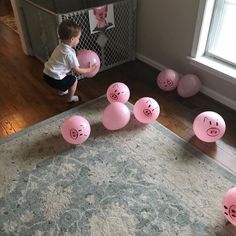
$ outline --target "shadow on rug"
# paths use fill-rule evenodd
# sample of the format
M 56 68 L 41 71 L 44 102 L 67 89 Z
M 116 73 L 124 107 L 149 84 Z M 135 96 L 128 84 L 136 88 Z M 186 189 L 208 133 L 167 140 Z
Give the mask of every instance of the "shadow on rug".
M 221 203 L 223 195 L 228 189 L 235 185 L 236 180 L 235 176 L 206 156 L 193 148 L 181 139 L 157 122 L 152 125 L 142 125 L 132 118 L 127 127 L 121 130 L 113 132 L 104 129 L 102 123 L 102 112 L 108 103 L 104 97 L 80 106 L 40 123 L 0 142 L 0 148 L 1 153 L 0 162 L 0 235 L 69 235 L 116 236 L 137 235 L 142 236 L 171 235 L 223 235 L 235 235 L 235 230 L 232 225 L 227 223 L 221 210 Z M 83 116 L 90 122 L 92 131 L 88 140 L 80 146 L 73 146 L 67 143 L 62 139 L 59 128 L 63 121 L 74 114 Z
M 18 33 L 18 31 L 14 16 L 7 15 L 5 16 L 0 16 L 0 21 L 2 22 L 17 33 Z

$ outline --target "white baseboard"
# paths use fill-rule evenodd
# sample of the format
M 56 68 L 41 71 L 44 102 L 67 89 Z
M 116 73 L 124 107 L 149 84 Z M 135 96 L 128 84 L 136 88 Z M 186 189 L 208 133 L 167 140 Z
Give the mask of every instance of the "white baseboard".
M 230 108 L 234 110 L 236 110 L 236 101 L 234 101 L 224 96 L 205 86 L 202 86 L 201 91 L 199 91 L 206 95 L 221 103 Z M 167 67 L 145 56 L 139 53 L 136 53 L 136 58 L 153 67 L 161 71 L 167 68 Z
M 225 105 L 226 106 L 234 110 L 236 110 L 236 102 L 220 94 L 209 88 L 205 86 L 202 86 L 201 91 L 204 94 Z
M 161 71 L 167 68 L 168 67 L 163 66 L 165 65 L 160 64 L 155 61 L 154 61 L 151 59 L 150 59 L 147 57 L 139 53 L 136 53 L 136 58 L 140 60 L 141 61 L 142 61 L 151 66 Z

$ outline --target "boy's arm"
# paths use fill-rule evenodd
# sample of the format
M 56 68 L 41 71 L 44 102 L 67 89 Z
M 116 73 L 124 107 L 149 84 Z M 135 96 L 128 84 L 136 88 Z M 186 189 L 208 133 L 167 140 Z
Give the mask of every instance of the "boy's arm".
M 73 68 L 73 71 L 77 73 L 82 74 L 88 73 L 93 71 L 99 66 L 96 64 L 92 64 L 94 65 L 90 65 L 88 68 L 84 68 L 78 67 Z

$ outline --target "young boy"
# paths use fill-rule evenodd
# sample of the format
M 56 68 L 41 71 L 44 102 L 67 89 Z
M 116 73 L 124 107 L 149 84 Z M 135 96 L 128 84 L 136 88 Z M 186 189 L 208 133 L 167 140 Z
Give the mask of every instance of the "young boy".
M 58 90 L 58 95 L 64 95 L 68 94 L 68 102 L 79 102 L 79 97 L 74 95 L 77 87 L 77 78 L 70 73 L 72 71 L 82 74 L 91 72 L 96 69 L 98 65 L 95 64 L 91 65 L 87 68 L 81 68 L 77 59 L 75 50 L 74 49 L 78 44 L 80 39 L 81 33 L 81 28 L 74 22 L 70 20 L 65 20 L 59 25 L 58 32 L 61 41 L 57 47 L 54 50 L 51 56 L 48 61 L 44 64 L 43 77 L 46 82 L 52 87 Z

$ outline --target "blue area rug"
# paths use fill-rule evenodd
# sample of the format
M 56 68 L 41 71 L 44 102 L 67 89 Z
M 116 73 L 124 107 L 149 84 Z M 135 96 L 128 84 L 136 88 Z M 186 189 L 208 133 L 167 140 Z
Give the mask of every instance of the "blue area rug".
M 140 236 L 173 235 L 192 235 L 196 236 L 211 235 L 236 235 L 236 229 L 225 220 L 221 207 L 222 197 L 227 190 L 235 185 L 236 181 L 235 174 L 228 171 L 208 157 L 195 149 L 157 122 L 153 124 L 145 125 L 141 124 L 132 117 L 128 125 L 121 130 L 113 132 L 106 130 L 101 123 L 103 110 L 109 104 L 104 96 L 68 111 L 42 122 L 11 137 L 1 140 L 0 151 L 0 235 L 36 235 L 117 236 L 136 235 Z M 91 134 L 88 140 L 80 146 L 74 146 L 65 142 L 61 136 L 59 127 L 65 119 L 75 114 L 83 116 L 91 123 Z M 132 109 L 132 104 L 127 105 Z

